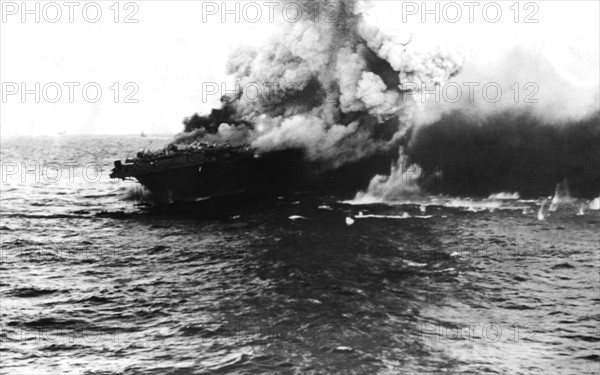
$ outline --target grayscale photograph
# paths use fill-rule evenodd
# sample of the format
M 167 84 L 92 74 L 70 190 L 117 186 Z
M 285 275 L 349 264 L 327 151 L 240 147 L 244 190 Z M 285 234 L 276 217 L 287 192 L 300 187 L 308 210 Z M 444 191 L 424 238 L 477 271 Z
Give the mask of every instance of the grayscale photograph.
M 370 375 L 553 374 L 600 375 L 600 0 L 407 1 L 397 0 L 98 0 L 94 1 L 0 0 L 0 375 L 366 374 Z

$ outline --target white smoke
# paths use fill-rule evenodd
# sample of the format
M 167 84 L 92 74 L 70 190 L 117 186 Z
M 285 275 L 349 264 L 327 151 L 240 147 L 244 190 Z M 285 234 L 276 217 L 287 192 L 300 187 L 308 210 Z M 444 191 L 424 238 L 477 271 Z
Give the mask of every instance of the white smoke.
M 351 1 L 338 0 L 335 4 L 339 13 L 336 22 L 316 22 L 307 19 L 294 23 L 282 23 L 282 29 L 271 42 L 259 50 L 243 48 L 235 52 L 228 65 L 228 71 L 243 88 L 255 84 L 264 89 L 268 84 L 268 95 L 260 95 L 251 99 L 243 95 L 236 104 L 236 112 L 242 119 L 255 124 L 254 130 L 243 134 L 251 145 L 261 150 L 273 150 L 292 147 L 304 148 L 309 159 L 324 161 L 334 167 L 359 159 L 391 146 L 409 127 L 414 101 L 408 100 L 397 83 L 403 80 L 442 83 L 460 70 L 462 59 L 436 48 L 423 45 L 409 35 L 405 38 L 381 28 L 376 19 L 370 18 L 364 9 Z M 224 141 L 241 138 L 234 133 L 245 130 L 221 124 L 216 135 L 206 135 L 206 139 Z M 393 121 L 396 136 L 386 139 L 372 137 L 373 124 Z M 397 77 L 381 76 L 378 72 L 382 66 Z

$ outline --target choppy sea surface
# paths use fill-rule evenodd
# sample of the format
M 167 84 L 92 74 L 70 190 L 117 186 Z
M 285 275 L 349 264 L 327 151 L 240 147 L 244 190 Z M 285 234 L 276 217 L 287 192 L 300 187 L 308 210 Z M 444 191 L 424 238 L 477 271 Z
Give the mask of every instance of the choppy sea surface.
M 600 370 L 600 214 L 581 199 L 564 200 L 538 218 L 541 200 L 428 197 L 409 202 L 358 204 L 335 197 L 288 197 L 231 208 L 217 216 L 181 215 L 155 211 L 133 199 L 138 185 L 109 179 L 112 163 L 149 145 L 156 147 L 167 142 L 167 138 L 62 136 L 61 137 L 2 139 L 0 304 L 1 308 L 0 354 L 2 374 L 336 374 L 597 374 Z

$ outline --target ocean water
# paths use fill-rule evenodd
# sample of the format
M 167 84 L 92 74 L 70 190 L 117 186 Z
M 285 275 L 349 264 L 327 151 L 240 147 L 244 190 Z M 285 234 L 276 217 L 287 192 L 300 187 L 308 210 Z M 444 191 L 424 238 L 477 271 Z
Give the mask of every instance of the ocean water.
M 335 197 L 294 196 L 231 207 L 219 215 L 177 215 L 152 209 L 133 198 L 139 190 L 135 183 L 110 180 L 108 174 L 113 162 L 149 145 L 157 147 L 169 141 L 162 137 L 46 137 L 2 139 L 0 306 L 1 374 L 337 374 L 597 374 L 600 367 L 600 214 L 583 199 L 560 202 L 555 212 L 544 211 L 544 220 L 537 220 L 541 199 L 477 200 L 427 196 L 411 202 L 357 204 Z M 353 225 L 345 223 L 353 215 Z

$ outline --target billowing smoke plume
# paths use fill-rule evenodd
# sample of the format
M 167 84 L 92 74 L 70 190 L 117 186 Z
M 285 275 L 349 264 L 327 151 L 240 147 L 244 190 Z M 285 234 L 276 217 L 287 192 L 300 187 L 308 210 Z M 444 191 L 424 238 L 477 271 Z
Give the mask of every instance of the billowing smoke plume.
M 213 111 L 212 119 L 207 119 L 208 127 L 200 121 L 189 118 L 186 124 L 188 133 L 178 137 L 178 143 L 197 138 L 215 142 L 245 142 L 263 151 L 267 151 L 294 147 L 304 149 L 309 159 L 321 161 L 333 168 L 391 149 L 397 150 L 399 142 L 412 122 L 414 99 L 400 88 L 403 81 L 424 82 L 430 85 L 443 83 L 459 72 L 463 61 L 460 55 L 422 45 L 409 34 L 401 35 L 387 32 L 368 20 L 354 1 L 339 1 L 334 3 L 336 12 L 330 23 L 308 17 L 297 22 L 282 22 L 282 31 L 272 42 L 259 50 L 241 49 L 234 53 L 228 64 L 228 73 L 234 76 L 241 89 L 237 97 L 224 99 L 222 111 Z M 313 2 L 304 2 L 305 15 L 314 10 Z M 218 119 L 223 110 L 230 118 Z

